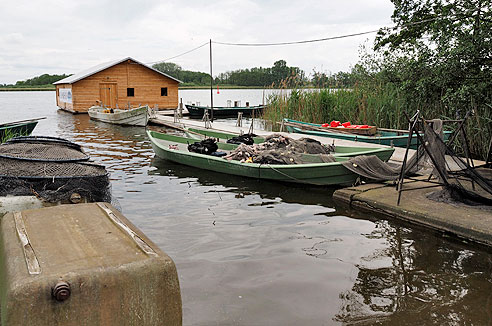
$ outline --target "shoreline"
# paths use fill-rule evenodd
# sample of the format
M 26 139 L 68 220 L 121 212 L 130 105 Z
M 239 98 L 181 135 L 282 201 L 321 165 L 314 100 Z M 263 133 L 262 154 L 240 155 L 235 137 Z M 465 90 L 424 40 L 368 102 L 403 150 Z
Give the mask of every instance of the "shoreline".
M 28 87 L 30 88 L 22 87 L 0 87 L 0 92 L 6 92 L 13 91 L 11 92 L 20 91 L 56 91 L 56 88 L 38 87 Z M 253 89 L 270 90 L 268 89 L 281 90 L 285 88 L 273 88 L 261 86 L 233 86 L 235 85 L 221 86 L 219 84 L 219 89 Z M 206 90 L 210 89 L 210 86 L 181 86 L 177 88 L 180 90 L 202 90 L 202 89 Z M 306 86 L 301 89 L 316 89 L 317 87 L 310 86 Z M 216 84 L 213 90 L 216 90 L 217 86 Z

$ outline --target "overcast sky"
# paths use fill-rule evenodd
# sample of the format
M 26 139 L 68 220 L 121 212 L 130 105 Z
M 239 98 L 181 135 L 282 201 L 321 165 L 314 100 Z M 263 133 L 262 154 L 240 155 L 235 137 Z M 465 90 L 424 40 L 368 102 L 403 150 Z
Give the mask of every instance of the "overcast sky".
M 2 0 L 0 4 L 0 83 L 13 83 L 45 73 L 53 74 L 74 73 L 107 61 L 131 57 L 141 62 L 148 63 L 169 58 L 194 48 L 208 41 L 239 43 L 264 43 L 297 41 L 323 38 L 368 31 L 391 25 L 392 3 L 388 0 L 306 0 L 302 1 L 278 0 L 225 0 L 221 1 L 175 0 L 160 1 L 154 0 L 18 0 L 12 1 Z M 300 67 L 309 75 L 313 70 L 327 72 L 348 71 L 358 60 L 360 45 L 366 42 L 372 43 L 375 34 L 302 45 L 263 47 L 237 47 L 213 44 L 213 74 L 243 68 L 260 67 L 271 67 L 276 60 L 285 59 L 288 65 Z M 209 47 L 205 46 L 186 55 L 170 60 L 188 70 L 209 72 Z

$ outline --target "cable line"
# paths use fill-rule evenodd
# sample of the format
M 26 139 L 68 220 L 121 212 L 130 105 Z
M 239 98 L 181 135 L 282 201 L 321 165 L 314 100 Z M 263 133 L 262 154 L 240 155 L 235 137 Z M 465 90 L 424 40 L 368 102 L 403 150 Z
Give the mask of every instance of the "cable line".
M 396 29 L 425 23 L 436 20 L 442 17 L 449 16 L 451 15 L 440 15 L 435 17 L 424 20 L 401 25 L 392 27 L 384 27 L 374 30 L 356 33 L 342 35 L 318 39 L 298 41 L 287 42 L 267 43 L 237 43 L 227 42 L 211 41 L 214 43 L 223 45 L 238 46 L 259 46 L 273 46 L 290 45 L 312 43 L 345 38 L 375 33 L 381 30 L 386 29 Z M 450 16 L 456 16 L 456 14 Z
M 203 44 L 188 51 L 182 53 L 175 56 L 171 57 L 161 60 L 153 62 L 145 63 L 149 65 L 158 63 L 165 62 L 169 60 L 174 59 L 176 58 L 184 55 L 199 49 L 199 48 L 204 47 L 204 46 L 209 44 L 209 42 L 207 42 Z
M 268 43 L 233 43 L 213 41 L 211 42 L 214 43 L 223 45 L 242 46 L 270 46 L 285 45 L 302 44 L 309 43 L 318 42 L 337 39 L 356 36 L 368 34 L 373 33 L 379 31 L 379 29 L 377 30 L 369 31 L 357 33 L 338 36 L 324 38 L 320 39 L 308 40 L 290 42 Z
M 212 43 L 223 45 L 236 46 L 248 46 L 252 47 L 257 46 L 257 47 L 266 46 L 273 46 L 290 45 L 312 43 L 346 38 L 374 33 L 378 32 L 385 29 L 388 30 L 392 30 L 411 26 L 425 23 L 449 16 L 454 16 L 461 15 L 467 17 L 466 13 L 456 13 L 451 15 L 447 14 L 439 15 L 438 16 L 420 21 L 412 22 L 405 24 L 397 26 L 389 27 L 384 27 L 369 31 L 362 32 L 329 37 L 317 39 L 297 41 L 286 42 L 266 43 L 238 43 L 226 42 L 212 41 L 206 42 L 192 49 L 172 57 L 157 61 L 145 63 L 149 65 L 168 61 L 182 56 L 199 49 L 203 47 Z M 457 17 L 456 20 L 460 20 Z

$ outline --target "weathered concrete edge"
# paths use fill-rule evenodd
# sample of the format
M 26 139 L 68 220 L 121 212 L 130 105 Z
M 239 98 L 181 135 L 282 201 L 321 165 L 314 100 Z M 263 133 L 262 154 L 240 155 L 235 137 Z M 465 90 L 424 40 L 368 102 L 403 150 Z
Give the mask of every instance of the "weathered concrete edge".
M 463 240 L 472 241 L 487 246 L 492 247 L 492 234 L 488 233 L 482 232 L 451 223 L 436 219 L 429 215 L 414 212 L 406 210 L 402 211 L 396 206 L 388 205 L 373 200 L 371 201 L 356 196 L 363 192 L 354 188 L 343 188 L 335 191 L 333 195 L 334 200 L 354 208 L 360 209 L 369 212 L 380 214 L 422 226 L 441 232 L 451 234 Z

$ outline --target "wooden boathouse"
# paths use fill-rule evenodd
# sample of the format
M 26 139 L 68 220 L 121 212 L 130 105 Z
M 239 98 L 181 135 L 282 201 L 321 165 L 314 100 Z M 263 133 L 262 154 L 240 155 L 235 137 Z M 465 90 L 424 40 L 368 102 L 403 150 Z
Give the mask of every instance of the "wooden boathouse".
M 136 107 L 140 105 L 158 106 L 159 109 L 173 109 L 178 107 L 178 86 L 181 81 L 142 63 L 128 56 L 127 58 L 98 65 L 63 79 L 54 83 L 56 87 L 56 103 L 59 108 L 74 113 L 86 113 L 91 106 L 98 105 L 110 108 L 119 108 Z

